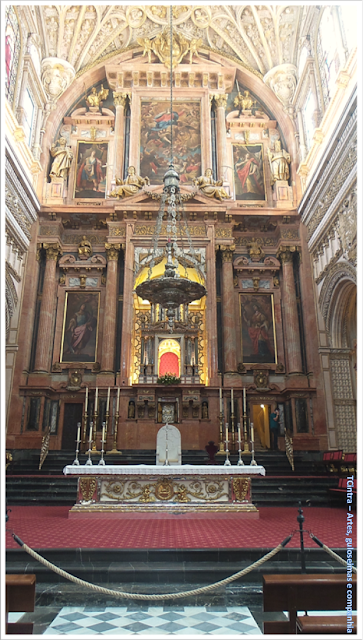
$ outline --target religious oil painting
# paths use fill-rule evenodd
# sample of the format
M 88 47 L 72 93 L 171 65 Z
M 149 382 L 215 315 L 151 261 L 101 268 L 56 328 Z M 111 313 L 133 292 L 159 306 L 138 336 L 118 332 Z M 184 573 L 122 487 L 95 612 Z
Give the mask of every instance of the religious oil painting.
M 173 137 L 173 158 L 174 166 L 180 177 L 180 184 L 192 184 L 192 180 L 201 175 L 201 159 L 200 102 L 195 101 L 175 100 L 171 113 L 169 101 L 148 100 L 141 103 L 140 163 L 140 175 L 149 177 L 151 184 L 158 185 L 163 184 L 163 177 L 168 168 L 170 161 L 171 139 L 171 125 Z
M 264 363 L 276 363 L 276 341 L 275 326 L 273 306 L 273 295 L 267 294 L 240 294 L 240 304 L 242 335 L 242 353 L 243 363 L 251 363 L 255 364 Z
M 96 362 L 99 315 L 100 296 L 100 292 L 67 292 L 66 295 L 63 326 L 61 352 L 61 362 Z
M 264 201 L 266 197 L 265 192 L 264 171 L 263 164 L 263 145 L 257 144 L 255 145 L 233 145 L 233 160 L 234 172 L 235 194 L 236 200 L 245 200 Z
M 85 198 L 96 199 L 105 198 L 106 190 L 106 176 L 108 147 L 108 143 L 101 143 L 79 142 L 77 148 L 77 159 L 76 172 L 75 191 L 74 198 Z

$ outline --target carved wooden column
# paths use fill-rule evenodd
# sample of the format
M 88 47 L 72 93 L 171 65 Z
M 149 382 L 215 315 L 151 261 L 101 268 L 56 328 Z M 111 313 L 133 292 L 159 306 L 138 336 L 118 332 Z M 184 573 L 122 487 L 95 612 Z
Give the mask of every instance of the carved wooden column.
M 103 372 L 113 373 L 114 369 L 115 342 L 117 303 L 117 273 L 118 257 L 121 246 L 120 244 L 115 244 L 105 243 L 107 258 L 107 275 L 106 286 L 105 309 L 103 333 L 102 352 L 102 364 L 101 368 Z
M 50 362 L 53 343 L 52 336 L 52 331 L 56 306 L 56 294 L 57 290 L 56 271 L 58 257 L 62 255 L 62 251 L 58 243 L 50 244 L 44 243 L 43 247 L 46 251 L 46 262 L 41 305 L 39 317 L 35 362 L 35 371 L 42 372 L 48 372 L 50 369 Z
M 288 373 L 293 374 L 302 372 L 302 364 L 300 340 L 299 324 L 295 285 L 293 267 L 293 254 L 296 247 L 283 247 L 278 251 L 277 256 L 282 261 L 282 296 L 284 321 L 286 340 L 286 353 L 287 359 Z
M 227 246 L 221 246 L 220 249 L 222 252 L 222 311 L 223 333 L 224 369 L 225 373 L 237 371 L 236 344 L 235 321 L 234 298 L 233 268 L 232 264 L 233 252 L 236 246 L 231 245 Z
M 227 168 L 226 150 L 227 148 L 226 127 L 225 122 L 225 111 L 227 103 L 227 94 L 218 94 L 214 96 L 216 107 L 216 119 L 217 141 L 217 157 L 218 179 L 225 182 L 225 175 Z
M 207 235 L 209 243 L 206 248 L 206 284 L 208 294 L 206 300 L 206 331 L 208 338 L 207 344 L 208 354 L 208 376 L 210 385 L 218 386 L 218 353 L 217 330 L 217 307 L 216 284 L 215 240 L 215 228 L 214 224 L 207 224 Z
M 131 345 L 133 329 L 132 325 L 133 321 L 133 299 L 134 277 L 134 246 L 131 241 L 134 225 L 132 223 L 126 222 L 126 229 L 125 256 L 125 267 L 123 301 L 122 336 L 120 372 L 121 385 L 128 385 L 129 381 L 131 358 Z
M 113 183 L 114 181 L 115 183 L 116 177 L 123 178 L 124 145 L 125 115 L 125 108 L 128 97 L 127 93 L 113 92 L 114 103 L 115 107 L 115 120 L 114 143 L 114 162 L 112 176 Z

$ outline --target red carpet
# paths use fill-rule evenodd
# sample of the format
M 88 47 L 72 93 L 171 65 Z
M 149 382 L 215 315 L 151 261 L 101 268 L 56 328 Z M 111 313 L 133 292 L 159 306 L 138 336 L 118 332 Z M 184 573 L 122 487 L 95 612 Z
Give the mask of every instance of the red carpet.
M 114 520 L 105 518 L 101 519 L 68 519 L 69 507 L 57 507 L 13 506 L 6 526 L 21 538 L 25 543 L 34 548 L 117 548 L 122 549 L 153 548 L 157 549 L 208 548 L 273 548 L 285 539 L 297 527 L 297 509 L 293 507 L 260 507 L 260 518 L 256 520 L 235 519 L 231 516 L 216 520 L 201 520 L 183 519 L 182 515 L 167 520 L 157 519 L 139 520 L 128 518 Z M 310 507 L 304 509 L 304 529 L 312 532 L 326 545 L 333 548 L 345 548 L 346 516 L 346 509 L 339 509 Z M 19 548 L 12 538 L 11 533 L 7 532 L 6 537 L 7 548 Z M 315 544 L 306 532 L 304 536 L 304 546 L 316 548 Z M 299 547 L 299 535 L 295 534 L 288 547 Z M 356 548 L 356 528 L 354 526 L 353 543 Z

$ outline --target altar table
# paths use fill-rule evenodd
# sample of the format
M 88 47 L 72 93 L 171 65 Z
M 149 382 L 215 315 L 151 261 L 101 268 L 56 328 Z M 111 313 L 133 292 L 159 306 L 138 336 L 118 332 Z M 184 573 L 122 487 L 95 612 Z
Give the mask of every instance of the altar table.
M 183 465 L 169 466 L 141 465 L 88 465 L 79 466 L 67 465 L 63 471 L 66 476 L 78 476 L 77 502 L 68 513 L 70 517 L 78 516 L 103 515 L 112 516 L 130 513 L 149 514 L 218 514 L 243 514 L 250 517 L 259 517 L 258 511 L 252 502 L 251 489 L 251 475 L 265 475 L 264 466 L 246 466 Z

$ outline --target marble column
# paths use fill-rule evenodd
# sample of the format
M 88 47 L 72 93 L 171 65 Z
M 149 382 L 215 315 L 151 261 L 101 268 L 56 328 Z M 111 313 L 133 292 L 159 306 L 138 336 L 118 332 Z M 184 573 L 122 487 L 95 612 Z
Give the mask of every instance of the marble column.
M 286 342 L 285 347 L 288 373 L 293 374 L 302 373 L 302 364 L 298 312 L 293 267 L 293 254 L 296 247 L 282 247 L 276 256 L 282 261 L 282 297 Z
M 226 183 L 225 177 L 227 166 L 227 155 L 226 157 L 227 144 L 225 118 L 225 111 L 227 103 L 227 94 L 218 94 L 214 96 L 216 105 L 216 123 L 217 145 L 217 157 L 218 179 Z
M 62 253 L 59 243 L 49 244 L 44 242 L 43 247 L 46 251 L 46 263 L 39 319 L 34 370 L 38 372 L 48 372 L 50 369 L 50 361 L 53 342 L 52 337 L 52 332 L 54 321 L 56 304 L 57 282 L 56 275 L 57 259 Z
M 112 177 L 112 181 L 115 183 L 116 177 L 123 178 L 124 148 L 125 111 L 125 107 L 127 102 L 128 96 L 126 93 L 117 92 L 113 92 L 114 103 L 115 107 L 115 119 L 114 142 L 114 157 Z
M 206 285 L 208 294 L 206 300 L 206 333 L 208 338 L 207 343 L 208 365 L 208 372 L 209 384 L 213 386 L 218 386 L 218 354 L 217 331 L 217 310 L 216 287 L 216 273 L 215 250 L 215 225 L 207 223 L 207 235 L 209 242 L 206 248 Z
M 234 245 L 220 247 L 222 254 L 222 312 L 223 334 L 224 368 L 224 373 L 233 372 L 237 371 L 236 343 L 235 322 L 234 295 L 233 268 L 232 264 Z
M 102 359 L 101 368 L 103 372 L 113 373 L 114 369 L 114 358 L 115 350 L 116 328 L 117 300 L 117 272 L 118 258 L 121 245 L 115 244 L 105 243 L 107 258 L 107 272 L 104 321 L 103 331 L 102 352 Z
M 127 222 L 126 227 L 125 256 L 125 273 L 124 277 L 123 306 L 122 331 L 120 374 L 120 385 L 128 385 L 129 381 L 131 360 L 131 346 L 133 330 L 133 308 L 134 268 L 134 246 L 131 240 L 133 233 L 134 224 Z

